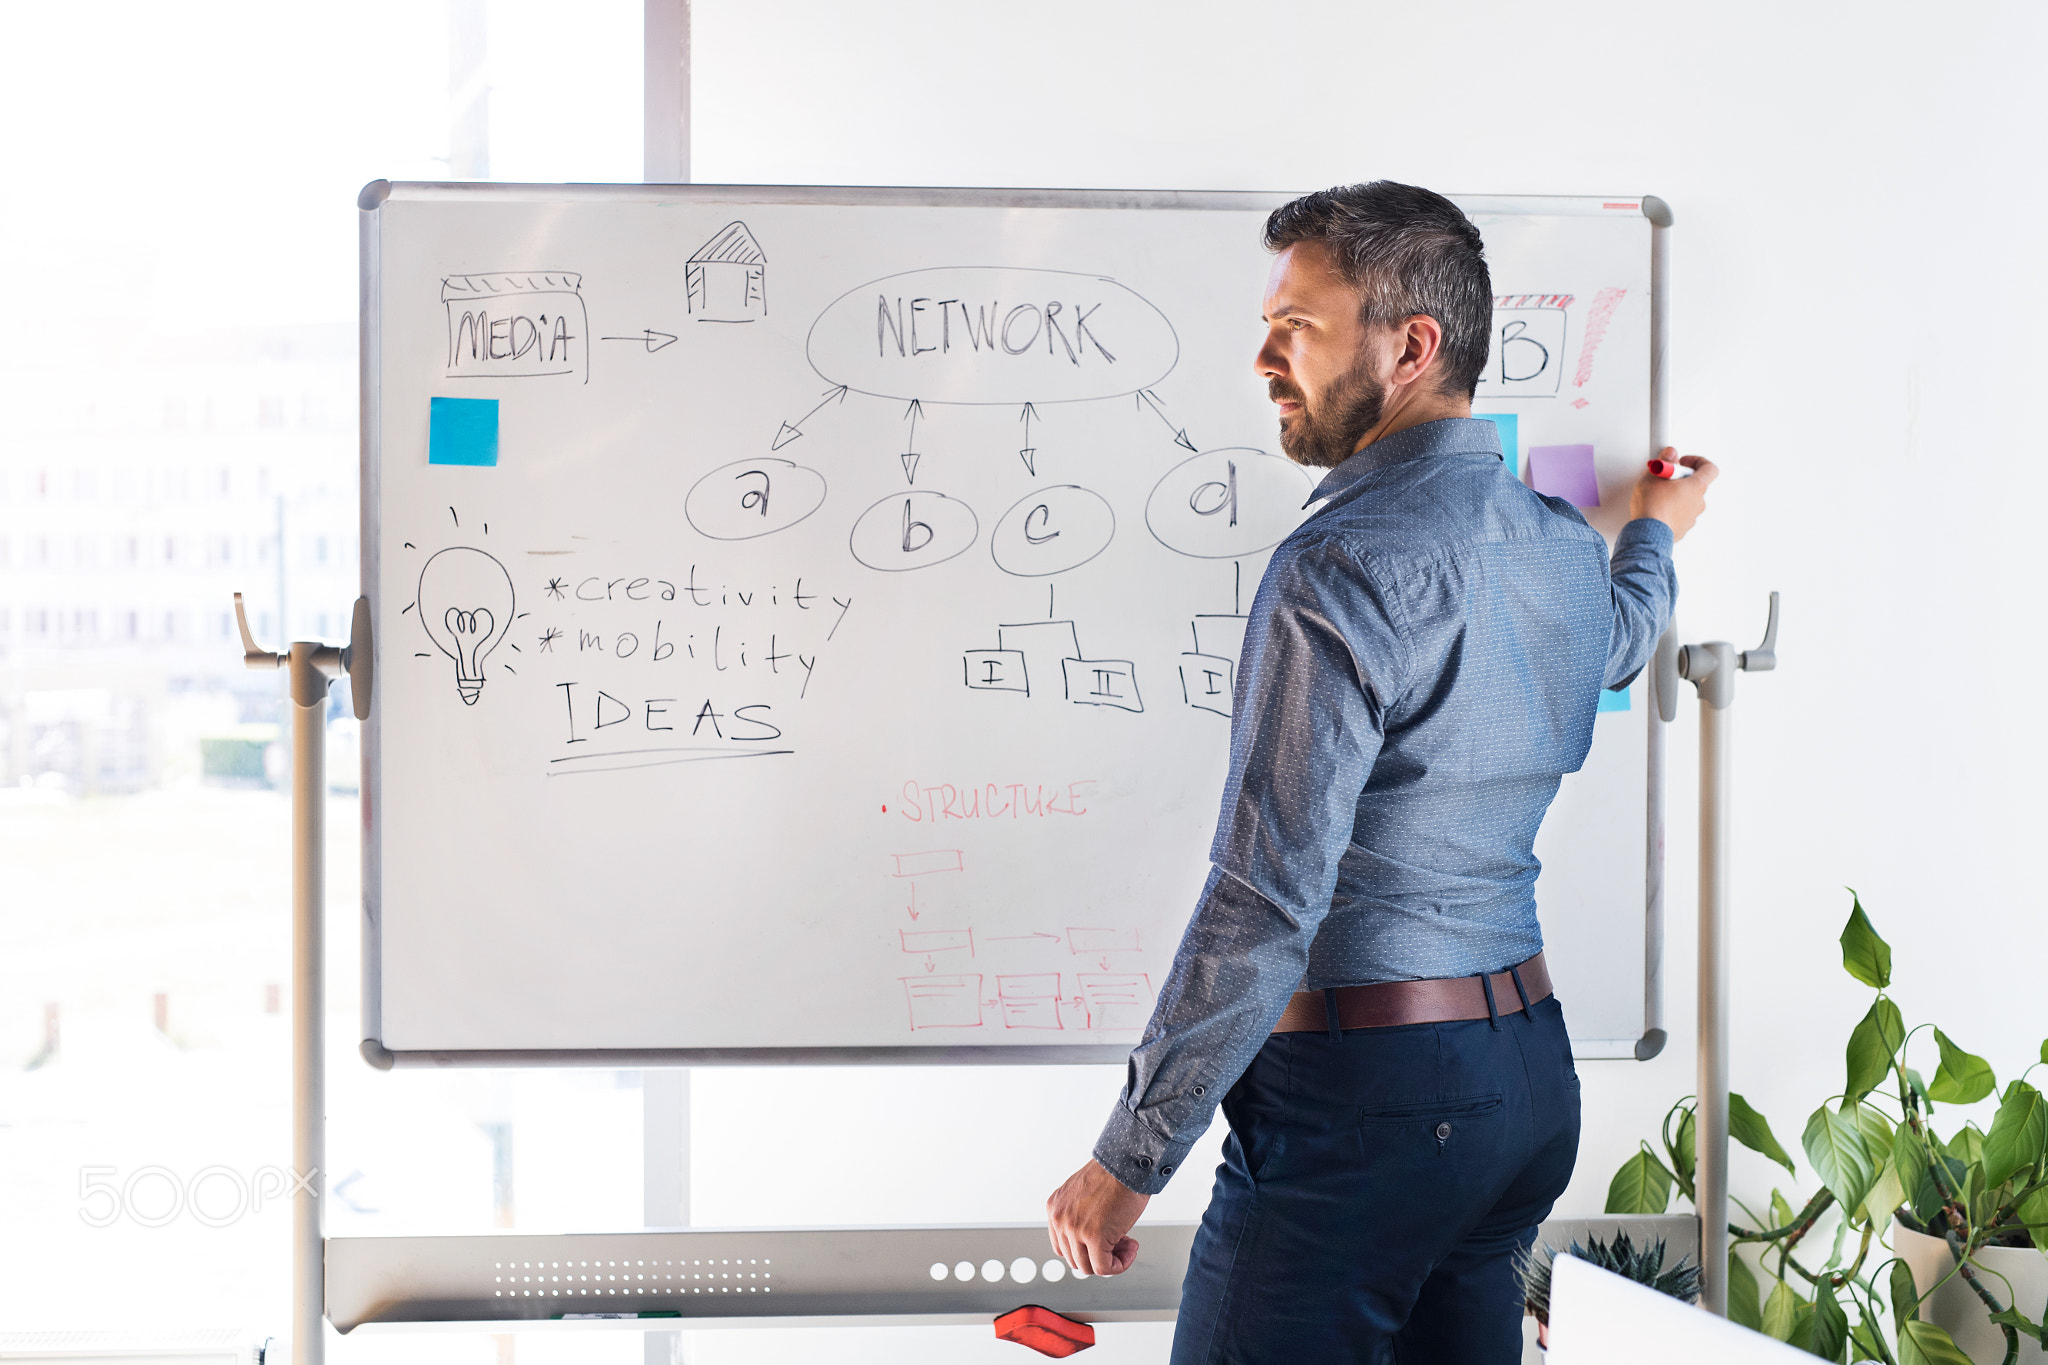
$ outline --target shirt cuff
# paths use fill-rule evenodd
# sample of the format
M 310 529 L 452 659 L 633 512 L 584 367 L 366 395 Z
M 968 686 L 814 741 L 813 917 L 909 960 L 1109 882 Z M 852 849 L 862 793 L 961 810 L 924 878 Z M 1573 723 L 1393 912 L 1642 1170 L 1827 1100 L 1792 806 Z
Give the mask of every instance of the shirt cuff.
M 1625 550 L 1644 550 L 1667 557 L 1672 554 L 1675 543 L 1673 533 L 1669 525 L 1655 518 L 1640 518 L 1627 522 L 1617 537 L 1614 548 L 1617 553 Z
M 1162 1192 L 1194 1144 L 1172 1142 L 1160 1137 L 1119 1102 L 1115 1107 L 1094 1148 L 1093 1158 L 1131 1191 L 1149 1196 Z

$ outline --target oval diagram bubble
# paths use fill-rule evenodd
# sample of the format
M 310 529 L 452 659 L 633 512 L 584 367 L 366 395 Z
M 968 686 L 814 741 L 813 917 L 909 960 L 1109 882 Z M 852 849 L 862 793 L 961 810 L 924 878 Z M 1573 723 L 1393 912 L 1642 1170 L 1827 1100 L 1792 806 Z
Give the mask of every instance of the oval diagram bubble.
M 715 469 L 694 484 L 685 498 L 685 514 L 692 527 L 708 537 L 723 540 L 742 540 L 769 534 L 791 527 L 816 511 L 826 496 L 826 481 L 818 471 L 784 460 L 771 458 L 736 462 Z
M 867 395 L 932 403 L 1015 405 L 1080 401 L 1129 395 L 1159 383 L 1179 358 L 1177 336 L 1162 312 L 1115 280 L 1081 273 L 1014 267 L 952 267 L 905 272 L 855 288 L 829 305 L 814 323 L 806 345 L 810 362 L 822 377 Z
M 1304 518 L 1304 502 L 1315 486 L 1307 471 L 1287 458 L 1251 448 L 1227 448 L 1204 452 L 1179 463 L 1162 478 L 1146 501 L 1147 526 L 1158 541 L 1178 553 L 1199 558 L 1237 558 L 1269 549 L 1280 542 Z
M 989 548 L 997 565 L 1007 573 L 1027 577 L 1046 576 L 1077 567 L 1098 556 L 1114 537 L 1115 519 L 1111 507 L 1101 496 L 1075 485 L 1061 485 L 1041 489 L 1012 506 L 997 523 Z
M 978 536 L 978 520 L 967 504 L 933 491 L 912 491 L 886 497 L 866 510 L 854 525 L 848 545 L 857 561 L 873 569 L 891 572 L 923 568 L 951 559 L 972 546 Z

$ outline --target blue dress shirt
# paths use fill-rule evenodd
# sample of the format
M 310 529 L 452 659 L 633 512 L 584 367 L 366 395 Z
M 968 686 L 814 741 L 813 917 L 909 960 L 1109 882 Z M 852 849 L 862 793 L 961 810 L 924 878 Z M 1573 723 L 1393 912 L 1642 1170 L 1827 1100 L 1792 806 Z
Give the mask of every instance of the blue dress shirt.
M 1145 1194 L 1162 1190 L 1298 989 L 1498 972 L 1540 951 L 1533 839 L 1564 774 L 1580 768 L 1590 747 L 1600 689 L 1625 684 L 1643 668 L 1670 619 L 1676 593 L 1670 528 L 1655 519 L 1628 522 L 1612 550 L 1568 502 L 1534 493 L 1505 469 L 1494 422 L 1469 417 L 1422 423 L 1369 445 L 1329 471 L 1310 499 L 1324 504 L 1275 550 L 1250 612 L 1234 695 L 1230 762 L 1207 882 L 1094 1156 L 1127 1187 Z

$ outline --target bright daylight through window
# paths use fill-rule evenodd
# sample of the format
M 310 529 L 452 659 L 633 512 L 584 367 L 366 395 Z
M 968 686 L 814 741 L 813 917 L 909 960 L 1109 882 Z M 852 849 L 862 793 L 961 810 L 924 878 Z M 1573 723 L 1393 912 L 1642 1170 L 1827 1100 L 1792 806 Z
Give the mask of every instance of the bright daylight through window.
M 0 845 L 0 1333 L 120 1330 L 157 1345 L 215 1329 L 280 1330 L 289 1310 L 290 847 L 284 674 L 244 671 L 231 600 L 240 591 L 260 643 L 344 639 L 358 586 L 356 192 L 372 178 L 638 179 L 640 4 L 618 0 L 563 9 L 515 0 L 389 0 L 330 7 L 246 3 L 11 6 L 0 96 L 11 130 L 0 226 L 11 303 L 0 389 Z M 340 686 L 329 706 L 328 1232 L 464 1231 L 576 1221 L 638 1224 L 639 1099 L 629 1074 L 383 1078 L 356 1059 L 357 729 Z M 617 1157 L 618 1185 L 551 1176 L 571 1152 Z

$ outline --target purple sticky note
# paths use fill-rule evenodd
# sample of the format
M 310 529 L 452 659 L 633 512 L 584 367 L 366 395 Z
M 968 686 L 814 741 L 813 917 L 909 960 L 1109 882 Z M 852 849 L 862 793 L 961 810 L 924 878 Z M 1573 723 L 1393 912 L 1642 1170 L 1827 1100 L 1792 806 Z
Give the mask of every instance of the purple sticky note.
M 1593 447 L 1590 443 L 1531 447 L 1527 452 L 1531 486 L 1539 493 L 1564 499 L 1581 508 L 1598 507 L 1600 502 Z

